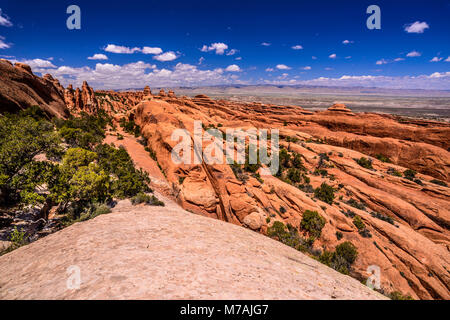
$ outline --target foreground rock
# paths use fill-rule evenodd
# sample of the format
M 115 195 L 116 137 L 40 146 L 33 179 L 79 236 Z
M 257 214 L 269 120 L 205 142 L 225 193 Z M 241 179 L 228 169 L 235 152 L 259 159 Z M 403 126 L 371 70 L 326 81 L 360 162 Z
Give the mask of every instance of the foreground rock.
M 295 250 L 257 233 L 224 222 L 195 215 L 181 209 L 175 204 L 165 199 L 166 208 L 144 207 L 134 207 L 127 201 L 120 202 L 111 214 L 98 217 L 90 221 L 77 224 L 4 256 L 0 257 L 0 299 L 384 299 L 381 295 L 348 276 L 344 276 Z M 72 266 L 79 266 L 81 274 L 80 290 L 67 290 L 68 273 L 67 269 Z

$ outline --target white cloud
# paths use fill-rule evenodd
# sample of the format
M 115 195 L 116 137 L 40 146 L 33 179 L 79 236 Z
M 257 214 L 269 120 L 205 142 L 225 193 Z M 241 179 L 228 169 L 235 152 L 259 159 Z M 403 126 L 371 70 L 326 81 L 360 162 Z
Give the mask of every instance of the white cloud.
M 345 40 L 341 43 L 345 44 L 349 44 L 354 43 L 354 41 L 346 40 Z
M 432 62 L 438 62 L 444 59 L 441 57 L 436 57 L 438 56 L 434 57 L 429 61 Z
M 268 72 L 272 72 L 275 70 L 272 68 L 268 68 L 264 71 Z
M 385 76 L 381 76 L 363 75 L 359 76 L 349 75 L 345 75 L 338 78 L 332 78 L 322 77 L 310 80 L 299 81 L 295 84 L 311 85 L 334 86 L 351 86 L 376 87 L 394 89 L 425 89 L 446 90 L 450 90 L 450 72 L 443 72 L 441 73 L 437 72 L 430 75 L 408 76 L 391 77 Z
M 2 11 L 1 7 L 0 10 L 0 26 L 10 27 L 13 26 L 13 25 L 8 16 L 3 14 Z
M 293 48 L 291 49 L 296 50 L 301 50 L 304 48 L 300 45 L 296 45 L 291 47 Z
M 171 51 L 155 56 L 154 59 L 163 62 L 172 61 L 178 58 L 178 56 L 172 51 Z
M 210 46 L 204 45 L 203 46 L 200 50 L 203 52 L 207 52 L 214 51 L 219 55 L 223 55 L 225 51 L 226 50 L 228 49 L 228 45 L 224 43 L 212 43 Z
M 29 65 L 34 71 L 34 69 L 45 68 L 57 68 L 53 63 L 48 60 L 37 58 L 36 59 L 14 60 L 11 61 L 14 62 L 20 62 Z
M 112 44 L 108 44 L 104 50 L 108 52 L 122 54 L 133 54 L 133 53 L 141 51 L 141 49 L 137 48 L 138 47 L 132 48 L 131 48 L 123 46 L 119 46 Z
M 87 59 L 92 60 L 108 60 L 108 57 L 106 55 L 102 54 L 95 54 L 92 56 L 87 58 Z
M 230 56 L 235 55 L 238 51 L 239 50 L 233 49 L 232 49 L 225 55 Z
M 231 64 L 233 65 L 229 65 L 225 70 L 225 71 L 230 72 L 240 72 L 241 70 L 239 66 L 235 64 Z
M 163 51 L 161 48 L 157 47 L 143 47 L 141 51 L 144 54 L 149 54 L 158 55 L 164 52 Z
M 376 63 L 377 65 L 381 65 L 386 64 L 389 62 L 384 59 L 380 59 L 382 60 L 378 60 Z
M 4 42 L 5 38 L 1 36 L 0 37 L 0 49 L 8 49 L 12 46 L 9 44 Z
M 271 46 L 271 43 L 265 42 L 261 43 L 262 46 L 267 46 L 265 47 Z
M 346 56 L 345 59 L 351 59 L 353 57 L 349 56 Z
M 446 62 L 450 62 L 450 56 L 448 56 L 447 59 L 443 60 Z
M 329 57 L 329 58 L 334 59 L 338 56 L 335 54 L 331 54 Z
M 305 70 L 309 70 L 313 69 L 309 66 L 306 66 L 301 69 Z
M 410 57 L 420 57 L 421 55 L 421 53 L 416 51 L 411 51 L 413 52 L 410 52 L 405 56 Z
M 282 70 L 289 70 L 292 69 L 288 66 L 283 64 L 278 64 L 276 67 L 277 69 Z
M 393 60 L 396 62 L 403 61 L 406 59 L 402 58 L 397 58 Z
M 329 67 L 325 67 L 325 70 L 328 71 L 335 70 L 333 68 Z
M 242 60 L 242 57 L 237 57 L 234 59 L 238 61 Z
M 433 78 L 439 78 L 450 77 L 450 72 L 444 72 L 442 73 L 436 72 L 432 74 L 428 77 Z
M 200 57 L 199 60 L 198 65 L 201 65 L 205 60 L 205 58 L 204 57 Z
M 422 22 L 416 21 L 416 22 L 406 25 L 404 29 L 407 33 L 424 33 L 425 30 L 429 28 L 429 26 L 426 22 Z
M 317 57 L 316 56 L 312 56 L 312 60 L 317 60 Z
M 204 70 L 200 70 L 197 66 L 179 63 L 171 69 L 159 69 L 154 65 L 139 61 L 139 62 L 122 65 L 105 64 L 99 63 L 93 68 L 87 67 L 75 68 L 67 66 L 62 66 L 56 69 L 42 69 L 33 71 L 43 73 L 49 73 L 60 80 L 63 86 L 70 84 L 79 87 L 85 79 L 95 89 L 118 89 L 141 88 L 149 84 L 156 87 L 174 87 L 179 86 L 210 85 L 240 83 L 236 73 L 224 73 L 224 69 Z

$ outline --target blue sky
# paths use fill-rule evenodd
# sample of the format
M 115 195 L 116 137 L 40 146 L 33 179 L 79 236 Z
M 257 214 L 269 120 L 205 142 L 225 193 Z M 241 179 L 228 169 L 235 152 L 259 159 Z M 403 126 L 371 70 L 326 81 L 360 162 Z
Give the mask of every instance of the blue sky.
M 78 86 L 85 79 L 95 88 L 120 89 L 165 86 L 169 87 L 226 84 L 307 84 L 311 85 L 372 86 L 394 88 L 450 89 L 450 0 L 406 1 L 322 1 L 283 0 L 271 1 L 216 1 L 158 1 L 144 0 L 110 1 L 95 0 L 50 1 L 0 0 L 0 57 L 29 63 L 35 73 L 52 73 L 65 85 L 72 83 Z M 81 10 L 81 30 L 69 30 L 66 26 L 67 6 L 77 4 Z M 367 6 L 377 4 L 381 10 L 381 30 L 369 30 L 366 26 Z

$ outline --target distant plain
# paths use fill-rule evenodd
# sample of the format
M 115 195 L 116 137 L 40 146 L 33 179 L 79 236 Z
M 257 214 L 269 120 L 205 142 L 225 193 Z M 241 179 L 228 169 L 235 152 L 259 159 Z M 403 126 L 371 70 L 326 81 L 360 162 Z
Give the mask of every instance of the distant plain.
M 223 99 L 244 102 L 256 102 L 280 105 L 296 105 L 311 110 L 325 110 L 335 103 L 343 103 L 356 112 L 372 112 L 394 114 L 408 117 L 429 119 L 450 122 L 450 91 L 420 90 L 402 90 L 373 88 L 317 87 L 266 86 L 265 86 L 217 86 L 213 87 L 183 88 L 173 88 L 178 95 L 194 96 L 198 94 L 204 94 L 216 99 Z

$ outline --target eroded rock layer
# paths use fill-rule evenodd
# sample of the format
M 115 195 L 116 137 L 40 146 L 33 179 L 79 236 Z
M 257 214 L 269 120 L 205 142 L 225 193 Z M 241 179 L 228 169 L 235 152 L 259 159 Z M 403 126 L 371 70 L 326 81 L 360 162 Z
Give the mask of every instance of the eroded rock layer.
M 203 95 L 190 99 L 185 97 L 177 98 L 174 93 L 167 96 L 162 89 L 160 95 L 143 101 L 128 113 L 140 126 L 150 149 L 155 152 L 159 166 L 172 187 L 173 195 L 184 208 L 197 213 L 247 227 L 263 234 L 276 220 L 291 225 L 304 234 L 300 224 L 305 210 L 315 210 L 327 220 L 320 237 L 313 245 L 318 250 L 331 250 L 344 241 L 350 241 L 357 247 L 359 255 L 353 267 L 352 275 L 363 282 L 369 275 L 368 266 L 380 266 L 382 287 L 385 292 L 399 291 L 421 299 L 449 299 L 450 269 L 450 201 L 450 190 L 444 183 L 436 184 L 436 180 L 449 181 L 450 162 L 449 147 L 450 127 L 442 123 L 403 123 L 394 117 L 376 114 L 358 114 L 339 104 L 324 112 L 309 112 L 299 107 L 239 103 L 213 100 Z M 240 180 L 228 164 L 207 164 L 206 160 L 196 164 L 175 164 L 171 157 L 171 152 L 178 142 L 172 140 L 172 133 L 177 129 L 184 129 L 193 134 L 195 120 L 201 120 L 204 127 L 217 129 L 223 132 L 231 128 L 256 128 L 279 129 L 282 138 L 280 143 L 287 150 L 301 155 L 306 174 L 310 180 L 310 190 L 300 188 L 274 177 L 261 174 L 261 178 L 250 175 Z M 316 198 L 312 192 L 324 182 L 335 188 L 335 198 L 331 205 Z M 409 168 L 418 172 L 413 180 L 397 176 L 391 172 L 405 172 Z M 353 219 L 355 215 L 360 217 L 365 226 L 365 231 L 358 230 Z M 370 161 L 372 168 L 364 168 L 356 160 L 364 157 Z M 388 158 L 388 163 L 373 157 L 380 154 Z
M 54 79 L 51 75 L 46 75 L 42 78 L 34 75 L 29 65 L 18 63 L 14 65 L 10 62 L 0 58 L 0 112 L 16 112 L 32 106 L 38 106 L 48 114 L 54 116 L 61 118 L 66 118 L 69 114 L 64 101 L 64 91 L 58 80 Z

